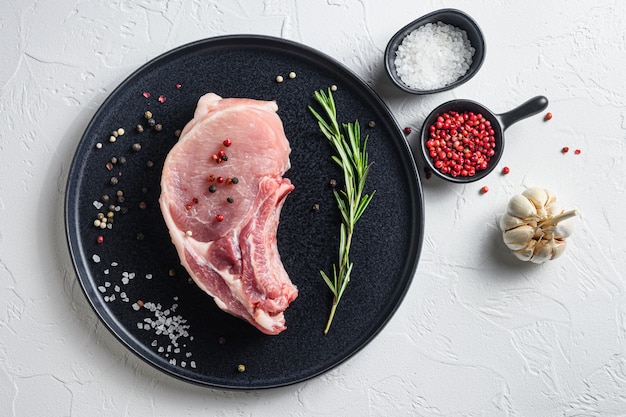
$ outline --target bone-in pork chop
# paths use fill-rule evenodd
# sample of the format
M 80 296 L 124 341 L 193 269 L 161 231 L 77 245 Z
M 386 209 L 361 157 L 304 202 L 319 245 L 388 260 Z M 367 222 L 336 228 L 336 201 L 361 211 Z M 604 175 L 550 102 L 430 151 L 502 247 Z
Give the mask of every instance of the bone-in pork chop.
M 290 147 L 274 102 L 239 98 L 223 98 L 211 92 L 200 98 L 192 120 L 184 127 L 178 142 L 167 155 L 162 174 L 160 204 L 162 213 L 182 264 L 199 287 L 211 295 L 220 308 L 251 323 L 264 333 L 276 335 L 286 328 L 283 312 L 297 296 L 297 292 L 282 264 L 278 250 L 276 236 L 280 214 L 285 198 L 294 187 L 283 175 L 290 167 Z

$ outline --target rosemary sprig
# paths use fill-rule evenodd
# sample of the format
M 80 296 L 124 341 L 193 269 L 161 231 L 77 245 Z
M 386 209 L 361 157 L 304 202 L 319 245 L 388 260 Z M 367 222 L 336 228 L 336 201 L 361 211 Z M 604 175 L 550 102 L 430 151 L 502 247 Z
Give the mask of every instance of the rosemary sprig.
M 368 194 L 363 193 L 370 166 L 368 159 L 367 147 L 368 135 L 362 142 L 360 127 L 358 120 L 353 123 L 342 124 L 343 131 L 339 126 L 334 99 L 330 88 L 327 94 L 322 90 L 316 91 L 313 96 L 321 106 L 324 117 L 311 106 L 308 108 L 317 120 L 321 131 L 337 153 L 331 157 L 343 171 L 345 188 L 339 191 L 334 190 L 334 194 L 342 219 L 340 235 L 338 263 L 333 265 L 332 278 L 321 269 L 320 273 L 333 295 L 333 302 L 324 334 L 328 334 L 339 302 L 349 282 L 353 266 L 349 256 L 352 239 L 356 223 L 366 209 L 375 193 L 375 190 Z

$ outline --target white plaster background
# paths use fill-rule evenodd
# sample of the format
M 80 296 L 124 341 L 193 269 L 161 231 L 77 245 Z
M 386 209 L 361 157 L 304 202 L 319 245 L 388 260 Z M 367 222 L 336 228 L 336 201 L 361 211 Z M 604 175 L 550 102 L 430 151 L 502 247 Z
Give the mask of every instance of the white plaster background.
M 471 1 L 355 0 L 69 1 L 1 0 L 0 31 L 0 415 L 5 416 L 485 416 L 626 416 L 626 222 L 624 217 L 626 158 L 626 2 L 617 1 Z M 426 221 L 424 246 L 417 274 L 403 305 L 383 332 L 355 358 L 323 376 L 295 386 L 259 392 L 227 392 L 190 385 L 160 373 L 130 353 L 99 322 L 79 288 L 65 244 L 62 204 L 69 165 L 79 138 L 89 119 L 117 84 L 144 62 L 174 47 L 201 38 L 230 33 L 259 33 L 283 37 L 310 45 L 342 61 L 377 89 L 402 125 L 418 130 L 424 117 L 435 105 L 455 97 L 479 100 L 499 114 L 538 94 L 547 95 L 554 118 L 546 123 L 537 115 L 507 129 L 506 153 L 500 164 L 512 167 L 509 176 L 494 174 L 483 181 L 465 186 L 447 184 L 435 178 L 424 182 Z M 474 80 L 451 92 L 425 97 L 408 96 L 390 87 L 383 75 L 382 54 L 388 38 L 408 21 L 441 7 L 457 7 L 471 14 L 481 25 L 487 40 L 487 60 Z M 511 258 L 500 242 L 495 220 L 512 194 L 534 185 L 550 188 L 566 205 L 582 210 L 576 231 L 563 258 L 544 266 L 526 265 Z M 482 185 L 489 185 L 489 194 L 478 194 Z M 570 154 L 560 154 L 561 146 L 570 146 Z

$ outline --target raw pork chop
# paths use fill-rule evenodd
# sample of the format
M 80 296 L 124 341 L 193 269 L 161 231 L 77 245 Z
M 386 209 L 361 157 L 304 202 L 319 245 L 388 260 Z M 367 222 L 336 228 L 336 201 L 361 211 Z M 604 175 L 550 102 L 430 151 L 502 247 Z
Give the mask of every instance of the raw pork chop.
M 294 188 L 289 179 L 281 177 L 290 167 L 290 147 L 274 102 L 235 98 L 224 98 L 210 92 L 200 98 L 192 120 L 185 126 L 178 141 L 166 158 L 162 174 L 160 204 L 162 213 L 182 264 L 199 287 L 211 295 L 220 308 L 251 323 L 264 333 L 277 334 L 285 329 L 284 311 L 297 296 L 297 289 L 291 282 L 282 264 L 278 250 L 276 236 L 280 213 L 286 196 Z

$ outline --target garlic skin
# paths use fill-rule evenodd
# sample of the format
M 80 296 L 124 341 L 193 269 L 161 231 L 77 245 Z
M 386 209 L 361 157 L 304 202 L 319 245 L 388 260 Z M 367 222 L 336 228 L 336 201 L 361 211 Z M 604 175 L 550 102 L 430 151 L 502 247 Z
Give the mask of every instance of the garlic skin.
M 499 226 L 502 232 L 504 243 L 518 259 L 539 264 L 555 259 L 562 255 L 566 247 L 565 239 L 572 234 L 573 228 L 571 218 L 578 215 L 578 210 L 564 211 L 562 207 L 551 192 L 542 188 L 534 187 L 526 190 L 521 194 L 512 197 L 507 206 L 507 212 L 499 218 Z

